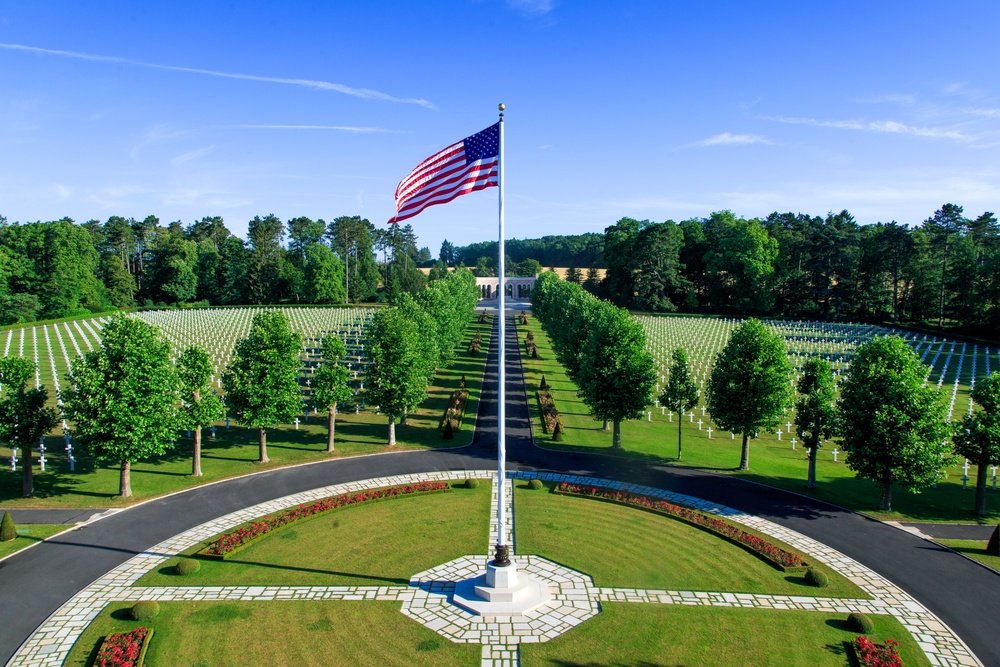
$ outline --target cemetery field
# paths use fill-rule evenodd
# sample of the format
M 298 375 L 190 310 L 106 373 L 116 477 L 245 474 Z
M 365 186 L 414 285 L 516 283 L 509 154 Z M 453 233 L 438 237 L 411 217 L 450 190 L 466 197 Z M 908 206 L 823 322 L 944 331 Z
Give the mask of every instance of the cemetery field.
M 55 525 L 47 524 L 23 524 L 17 526 L 18 538 L 8 542 L 0 542 L 0 558 L 3 558 L 54 535 L 73 527 L 71 525 L 59 524 Z
M 882 518 L 954 522 L 977 521 L 973 513 L 975 465 L 968 466 L 969 486 L 963 490 L 963 465 L 950 467 L 945 481 L 916 495 L 894 488 L 892 513 L 878 513 L 880 491 L 874 483 L 859 479 L 845 466 L 843 452 L 834 460 L 835 441 L 824 443 L 817 459 L 817 490 L 806 490 L 807 454 L 800 442 L 794 443 L 794 411 L 790 411 L 779 433 L 761 433 L 751 441 L 749 472 L 737 472 L 740 456 L 741 435 L 718 430 L 704 408 L 704 401 L 680 422 L 684 457 L 678 461 L 677 439 L 678 417 L 653 403 L 643 418 L 622 423 L 622 451 L 611 450 L 611 430 L 603 431 L 601 422 L 595 421 L 555 356 L 548 338 L 535 318 L 529 315 L 529 324 L 517 326 L 522 347 L 527 330 L 533 332 L 539 355 L 535 360 L 522 351 L 522 360 L 536 443 L 546 448 L 593 452 L 691 466 L 741 477 L 804 494 Z M 697 386 L 708 380 L 715 355 L 722 349 L 736 323 L 723 319 L 639 316 L 663 383 L 669 367 L 669 355 L 675 347 L 685 347 Z M 996 349 L 914 335 L 909 339 L 929 370 L 929 381 L 940 388 L 956 422 L 969 411 L 969 386 L 1000 366 Z M 784 337 L 797 373 L 809 355 L 825 355 L 843 377 L 857 343 L 887 330 L 867 325 L 841 325 L 794 323 L 769 323 Z M 563 442 L 555 442 L 542 431 L 540 410 L 536 396 L 543 374 L 549 384 L 564 430 Z M 989 521 L 1000 519 L 1000 492 L 991 488 L 988 497 Z
M 278 424 L 267 432 L 269 464 L 258 464 L 258 432 L 229 421 L 203 429 L 201 478 L 190 477 L 193 437 L 184 431 L 178 434 L 175 447 L 163 455 L 132 464 L 133 499 L 117 498 L 119 467 L 114 461 L 97 464 L 84 452 L 74 449 L 72 471 L 62 428 L 57 428 L 45 439 L 46 470 L 41 472 L 36 448 L 34 468 L 35 498 L 22 499 L 20 460 L 12 471 L 10 449 L 0 445 L 0 503 L 9 507 L 94 507 L 121 506 L 208 482 L 278 467 L 321 460 L 334 456 L 351 456 L 387 452 L 388 425 L 385 417 L 363 401 L 364 363 L 361 330 L 372 309 L 287 309 L 294 328 L 305 336 L 300 383 L 305 407 L 296 424 Z M 450 365 L 438 371 L 423 403 L 409 415 L 407 427 L 397 425 L 395 450 L 458 447 L 472 442 L 486 353 L 470 356 L 466 349 L 477 332 L 488 342 L 491 327 L 473 317 Z M 53 387 L 65 385 L 69 365 L 81 352 L 99 346 L 100 318 L 0 333 L 0 351 L 37 359 L 38 383 L 50 389 L 50 402 L 58 407 Z M 248 332 L 252 308 L 191 311 L 154 311 L 138 315 L 152 320 L 171 339 L 175 353 L 186 346 L 197 342 L 211 352 L 217 380 L 229 359 L 236 340 Z M 320 340 L 325 331 L 336 331 L 348 343 L 352 386 L 359 391 L 355 400 L 339 407 L 335 431 L 335 453 L 326 453 L 327 414 L 316 414 L 309 403 L 311 376 L 322 359 Z M 462 427 L 451 441 L 443 440 L 438 427 L 453 392 L 457 389 L 464 374 L 469 395 Z
M 103 636 L 144 626 L 155 629 L 146 665 L 264 665 L 281 664 L 422 665 L 479 664 L 479 644 L 454 644 L 400 613 L 400 602 L 378 601 L 161 601 L 159 616 L 141 623 L 128 619 L 129 602 L 111 604 L 91 623 L 73 649 L 65 665 L 88 666 Z M 135 587 L 154 586 L 163 593 L 172 587 L 255 586 L 406 586 L 413 574 L 461 555 L 483 553 L 487 548 L 491 489 L 488 483 L 471 490 L 458 483 L 448 492 L 345 507 L 287 526 L 254 542 L 227 561 L 200 560 L 200 571 L 183 577 L 174 573 L 175 557 L 137 581 Z M 828 588 L 815 588 L 763 562 L 725 540 L 668 517 L 595 500 L 552 494 L 549 487 L 534 491 L 517 482 L 514 503 L 518 555 L 534 553 L 590 575 L 597 586 L 723 592 L 767 593 L 813 597 L 867 597 L 860 589 L 826 568 L 832 579 Z M 843 643 L 857 636 L 846 628 L 846 614 L 781 610 L 603 602 L 600 613 L 548 643 L 521 645 L 523 665 L 659 664 L 722 665 L 771 664 L 843 666 L 847 661 Z M 893 617 L 874 616 L 873 639 L 898 639 L 907 666 L 930 664 L 909 634 Z
M 987 544 L 987 540 L 963 540 L 935 539 L 935 541 L 969 557 L 996 571 L 1000 572 L 1000 557 L 989 555 L 986 550 Z

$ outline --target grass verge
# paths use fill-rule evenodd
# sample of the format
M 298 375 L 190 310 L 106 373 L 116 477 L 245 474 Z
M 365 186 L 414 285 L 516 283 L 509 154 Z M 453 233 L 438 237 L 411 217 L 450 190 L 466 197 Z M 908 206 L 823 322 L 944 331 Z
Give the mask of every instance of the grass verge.
M 479 645 L 451 643 L 427 628 L 403 616 L 396 602 L 300 601 L 222 603 L 200 602 L 162 602 L 160 615 L 150 621 L 140 622 L 127 620 L 128 603 L 110 604 L 89 626 L 73 648 L 65 664 L 69 667 L 88 667 L 103 636 L 144 626 L 156 628 L 145 661 L 146 667 L 243 667 L 281 665 L 325 666 L 334 665 L 473 665 L 479 660 Z
M 986 552 L 987 540 L 968 540 L 946 539 L 935 539 L 935 541 L 941 544 L 967 556 L 999 572 L 1000 572 L 1000 557 L 989 555 Z
M 201 543 L 143 576 L 136 586 L 296 585 L 406 585 L 412 575 L 463 555 L 485 552 L 487 546 L 491 489 L 487 483 L 475 489 L 466 489 L 458 484 L 450 493 L 398 498 L 390 501 L 348 506 L 296 523 L 252 543 L 227 560 L 201 559 L 201 570 L 195 575 L 177 576 L 173 568 L 181 558 L 192 556 L 202 547 Z
M 515 484 L 515 511 L 518 553 L 540 555 L 591 576 L 597 586 L 648 589 L 715 591 L 832 597 L 868 598 L 864 592 L 841 575 L 808 557 L 812 567 L 827 574 L 830 584 L 822 589 L 806 585 L 803 573 L 783 573 L 740 547 L 700 529 L 680 521 L 630 507 L 616 505 L 592 499 L 553 494 L 546 490 L 529 490 L 523 481 Z M 783 548 L 795 550 L 779 541 L 766 538 Z
M 0 542 L 0 558 L 3 558 L 45 539 L 69 529 L 74 526 L 65 524 L 22 524 L 17 526 L 18 538 L 8 542 Z
M 522 645 L 521 663 L 535 667 L 596 667 L 600 665 L 732 665 L 826 667 L 843 667 L 848 661 L 845 644 L 858 636 L 846 628 L 846 614 L 836 616 L 815 612 L 693 607 L 621 603 L 604 603 L 600 614 L 550 642 Z M 900 653 L 906 667 L 922 667 L 930 664 L 914 640 L 897 620 L 888 616 L 872 616 L 876 630 L 870 636 L 876 639 L 893 638 L 900 642 Z

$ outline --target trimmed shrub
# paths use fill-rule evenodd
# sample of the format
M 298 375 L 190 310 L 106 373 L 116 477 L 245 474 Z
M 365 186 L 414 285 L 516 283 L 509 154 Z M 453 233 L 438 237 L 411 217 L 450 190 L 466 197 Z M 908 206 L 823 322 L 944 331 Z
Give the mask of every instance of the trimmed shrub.
M 449 418 L 446 422 L 442 438 L 445 440 L 452 440 L 454 437 L 454 433 L 452 425 L 452 422 Z
M 550 393 L 546 390 L 539 390 L 536 394 L 542 415 L 542 424 L 543 432 L 548 433 L 553 433 L 559 420 L 559 413 L 555 406 L 554 401 Z
M 0 542 L 12 541 L 17 538 L 17 533 L 15 525 L 8 512 L 5 511 L 2 520 L 0 523 Z
M 479 485 L 479 479 L 473 478 L 468 478 L 465 482 L 464 487 L 470 489 L 476 489 Z
M 563 431 L 561 426 L 561 422 L 557 421 L 554 429 L 552 435 L 552 440 L 556 442 L 561 442 L 563 439 Z
M 821 571 L 812 569 L 808 569 L 805 574 L 805 579 L 806 583 L 812 586 L 822 588 L 826 587 L 829 582 L 827 575 Z
M 1000 524 L 993 531 L 986 547 L 986 554 L 994 556 L 1000 556 Z
M 531 358 L 536 359 L 538 358 L 537 348 L 534 344 L 531 347 Z
M 466 378 L 465 374 L 462 374 L 459 385 L 461 389 L 466 387 Z
M 550 388 L 550 386 L 547 382 L 544 375 L 542 375 L 541 382 L 539 386 L 540 390 L 546 390 Z
M 534 490 L 538 490 L 542 489 L 544 485 L 541 480 L 537 479 L 531 479 L 528 483 L 528 488 Z
M 847 619 L 847 623 L 851 631 L 864 634 L 869 634 L 873 632 L 874 628 L 874 624 L 870 617 L 863 613 L 855 612 L 848 615 Z
M 194 559 L 188 558 L 180 561 L 175 565 L 175 574 L 182 576 L 187 576 L 195 574 L 200 570 L 200 561 Z
M 159 614 L 160 607 L 157 601 L 139 601 L 132 606 L 130 610 L 130 615 L 133 620 L 140 621 L 150 620 Z

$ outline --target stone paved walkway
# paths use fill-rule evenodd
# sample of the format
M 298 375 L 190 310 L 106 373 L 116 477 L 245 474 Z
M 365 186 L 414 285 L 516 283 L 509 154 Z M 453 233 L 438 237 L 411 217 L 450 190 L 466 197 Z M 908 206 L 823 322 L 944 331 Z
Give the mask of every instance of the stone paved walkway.
M 524 473 L 511 476 L 615 488 L 692 506 L 730 519 L 781 540 L 838 571 L 860 587 L 872 599 L 849 599 L 692 591 L 649 590 L 596 587 L 589 577 L 536 556 L 516 556 L 513 528 L 507 539 L 518 567 L 549 583 L 554 595 L 551 604 L 520 617 L 494 619 L 474 616 L 451 604 L 448 599 L 456 582 L 484 571 L 488 555 L 470 555 L 414 575 L 409 586 L 264 586 L 134 587 L 141 576 L 175 554 L 251 519 L 305 502 L 351 491 L 429 480 L 454 481 L 471 477 L 493 480 L 492 506 L 495 514 L 498 487 L 493 471 L 457 471 L 381 478 L 319 488 L 240 510 L 178 535 L 125 562 L 78 593 L 43 623 L 8 663 L 9 667 L 61 665 L 83 630 L 109 602 L 145 599 L 253 601 L 270 600 L 389 600 L 401 603 L 403 613 L 455 642 L 482 644 L 481 665 L 489 667 L 513 667 L 520 664 L 519 644 L 548 641 L 600 612 L 600 602 L 694 605 L 782 610 L 790 609 L 843 614 L 853 611 L 893 615 L 912 633 L 933 666 L 982 665 L 954 633 L 914 599 L 888 581 L 829 547 L 765 520 L 692 497 L 643 486 L 565 475 Z M 512 483 L 505 485 L 505 504 L 513 524 Z M 490 553 L 496 540 L 495 517 L 486 551 Z

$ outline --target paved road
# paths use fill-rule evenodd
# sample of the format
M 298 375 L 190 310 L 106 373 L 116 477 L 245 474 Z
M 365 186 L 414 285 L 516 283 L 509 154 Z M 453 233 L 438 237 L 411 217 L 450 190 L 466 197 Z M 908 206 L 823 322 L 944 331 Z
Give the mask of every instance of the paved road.
M 523 386 L 516 336 L 509 326 L 507 373 L 508 461 L 512 469 L 557 471 L 644 483 L 693 495 L 756 514 L 809 536 L 852 557 L 906 590 L 957 632 L 986 665 L 1000 665 L 1000 643 L 996 642 L 995 622 L 1000 616 L 1000 575 L 965 558 L 901 530 L 810 499 L 738 479 L 697 470 L 586 454 L 549 452 L 532 446 L 528 405 Z M 123 511 L 39 545 L 0 564 L 0 663 L 5 663 L 36 626 L 76 592 L 127 558 L 177 533 L 243 507 L 320 486 L 366 478 L 424 471 L 495 468 L 496 436 L 496 373 L 491 370 L 486 377 L 475 442 L 465 449 L 440 452 L 414 452 L 336 460 L 284 470 L 276 470 L 192 490 Z M 491 345 L 489 369 L 495 369 L 495 351 Z

